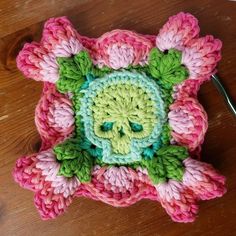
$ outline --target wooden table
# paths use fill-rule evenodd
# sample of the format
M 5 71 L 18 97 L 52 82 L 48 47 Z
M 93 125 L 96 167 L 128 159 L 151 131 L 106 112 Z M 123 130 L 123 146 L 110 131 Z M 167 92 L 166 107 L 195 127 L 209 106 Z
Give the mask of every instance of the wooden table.
M 200 213 L 195 223 L 185 224 L 173 223 L 158 203 L 144 200 L 128 208 L 114 208 L 103 203 L 81 198 L 74 201 L 66 214 L 53 221 L 41 221 L 33 203 L 33 192 L 21 189 L 13 180 L 11 172 L 16 160 L 19 156 L 37 151 L 40 144 L 40 140 L 34 124 L 34 109 L 40 95 L 42 84 L 31 80 L 26 80 L 16 68 L 15 59 L 19 50 L 26 41 L 39 40 L 41 34 L 43 21 L 52 16 L 67 15 L 81 34 L 96 38 L 107 31 L 117 28 L 136 30 L 141 33 L 150 34 L 157 34 L 159 29 L 169 16 L 181 11 L 187 11 L 193 14 L 199 19 L 201 28 L 201 35 L 212 34 L 220 38 L 223 42 L 223 58 L 219 65 L 219 72 L 225 86 L 235 101 L 236 97 L 236 1 L 204 0 L 200 1 L 154 0 L 126 0 L 92 1 L 60 0 L 56 1 L 42 0 L 17 0 L 13 1 L 1 0 L 0 5 L 0 144 L 0 236 L 27 235 L 89 235 L 154 235 L 163 236 L 222 235 L 226 236 L 236 235 L 236 173 L 234 165 L 236 165 L 236 119 L 228 110 L 223 100 L 210 81 L 201 87 L 200 100 L 209 116 L 209 127 L 203 148 L 202 157 L 204 161 L 211 163 L 227 177 L 228 193 L 222 198 L 200 203 Z

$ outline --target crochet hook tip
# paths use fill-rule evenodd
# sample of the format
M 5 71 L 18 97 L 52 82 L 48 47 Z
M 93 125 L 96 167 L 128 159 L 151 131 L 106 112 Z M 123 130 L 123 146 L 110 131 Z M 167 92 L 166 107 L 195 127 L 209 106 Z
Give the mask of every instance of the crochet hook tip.
M 232 99 L 226 91 L 223 85 L 220 80 L 219 76 L 215 74 L 213 74 L 212 76 L 211 74 L 212 80 L 217 89 L 224 98 L 224 99 L 226 102 L 229 108 L 234 115 L 235 117 L 236 115 L 236 106 Z

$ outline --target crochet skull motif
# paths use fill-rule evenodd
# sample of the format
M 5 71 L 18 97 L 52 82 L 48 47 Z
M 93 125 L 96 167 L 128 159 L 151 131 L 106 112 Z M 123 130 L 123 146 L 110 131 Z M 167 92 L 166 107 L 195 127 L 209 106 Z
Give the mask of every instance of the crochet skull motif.
M 126 164 L 134 162 L 141 161 L 143 148 L 150 146 L 158 139 L 165 119 L 163 102 L 162 102 L 157 85 L 147 77 L 138 73 L 121 71 L 123 72 L 115 72 L 110 74 L 104 78 L 92 82 L 81 101 L 81 106 L 80 113 L 83 119 L 85 132 L 86 136 L 93 144 L 102 149 L 102 162 L 110 164 Z
M 126 30 L 115 30 L 107 33 L 96 39 L 80 36 L 66 17 L 49 19 L 45 24 L 41 42 L 26 43 L 17 58 L 17 65 L 26 77 L 44 82 L 42 96 L 36 108 L 35 121 L 42 140 L 40 152 L 19 158 L 14 169 L 14 178 L 21 186 L 35 192 L 34 201 L 42 219 L 52 219 L 63 213 L 72 201 L 73 197 L 84 196 L 116 206 L 128 206 L 144 198 L 159 201 L 174 221 L 181 222 L 193 222 L 198 210 L 197 201 L 210 199 L 222 196 L 225 192 L 225 178 L 208 164 L 196 160 L 207 129 L 207 115 L 197 100 L 197 93 L 200 85 L 214 73 L 216 65 L 220 58 L 221 42 L 211 36 L 199 37 L 198 20 L 186 12 L 170 17 L 157 36 L 142 35 Z

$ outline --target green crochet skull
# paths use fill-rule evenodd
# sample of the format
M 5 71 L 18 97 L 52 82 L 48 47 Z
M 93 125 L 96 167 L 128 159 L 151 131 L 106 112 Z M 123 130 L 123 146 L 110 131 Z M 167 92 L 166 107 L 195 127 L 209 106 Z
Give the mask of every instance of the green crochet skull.
M 95 145 L 103 149 L 103 161 L 106 163 L 128 163 L 141 160 L 141 154 L 144 148 L 151 144 L 158 139 L 165 116 L 165 114 L 162 100 L 159 94 L 158 86 L 147 77 L 136 72 L 134 73 L 125 71 L 121 72 L 115 72 L 104 78 L 92 82 L 82 100 L 81 104 L 81 112 L 84 122 L 86 137 Z
M 94 133 L 99 137 L 111 140 L 112 152 L 119 154 L 128 154 L 130 151 L 130 146 L 132 138 L 141 139 L 147 137 L 150 135 L 157 120 L 155 116 L 154 104 L 150 97 L 145 92 L 142 88 L 135 86 L 117 84 L 119 85 L 113 85 L 106 88 L 96 96 L 93 107 L 92 107 L 94 122 Z

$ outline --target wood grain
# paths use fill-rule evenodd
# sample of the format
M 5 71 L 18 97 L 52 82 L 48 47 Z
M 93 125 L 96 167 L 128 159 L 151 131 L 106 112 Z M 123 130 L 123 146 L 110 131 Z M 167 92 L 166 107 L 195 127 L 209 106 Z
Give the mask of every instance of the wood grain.
M 219 65 L 219 72 L 225 86 L 235 101 L 236 97 L 236 2 L 216 0 L 189 1 L 147 0 L 143 1 L 139 0 L 80 1 L 72 0 L 63 1 L 33 0 L 23 0 L 11 1 L 1 0 L 0 5 L 0 142 L 0 236 L 27 235 L 65 235 L 69 236 L 76 235 L 146 235 L 167 236 L 222 235 L 227 236 L 236 235 L 236 172 L 234 168 L 236 152 L 236 120 L 227 108 L 223 100 L 211 82 L 202 86 L 200 94 L 200 100 L 209 116 L 209 126 L 202 152 L 202 157 L 204 161 L 211 163 L 227 177 L 228 192 L 223 198 L 201 203 L 199 216 L 195 223 L 187 224 L 181 224 L 173 223 L 158 203 L 144 200 L 128 208 L 114 208 L 105 204 L 82 198 L 74 200 L 67 213 L 55 220 L 45 222 L 40 220 L 39 216 L 33 204 L 33 193 L 22 189 L 14 182 L 11 174 L 15 161 L 19 156 L 37 151 L 40 144 L 39 138 L 34 125 L 34 109 L 41 92 L 41 84 L 31 80 L 24 79 L 21 73 L 16 69 L 15 60 L 17 53 L 26 41 L 39 40 L 42 29 L 43 21 L 52 16 L 67 15 L 72 21 L 81 34 L 96 37 L 107 31 L 117 28 L 129 29 L 146 34 L 156 34 L 168 17 L 180 11 L 187 11 L 193 14 L 199 19 L 202 35 L 211 33 L 223 41 L 223 58 Z

